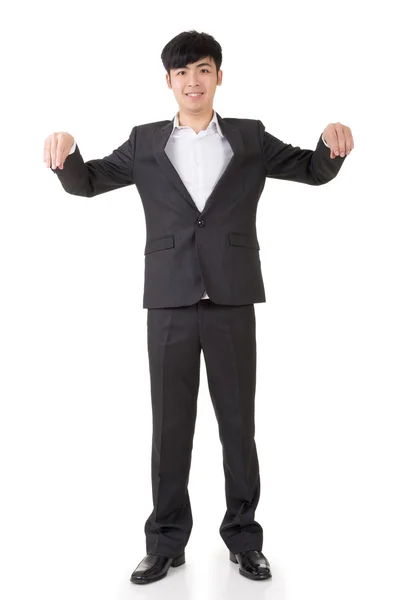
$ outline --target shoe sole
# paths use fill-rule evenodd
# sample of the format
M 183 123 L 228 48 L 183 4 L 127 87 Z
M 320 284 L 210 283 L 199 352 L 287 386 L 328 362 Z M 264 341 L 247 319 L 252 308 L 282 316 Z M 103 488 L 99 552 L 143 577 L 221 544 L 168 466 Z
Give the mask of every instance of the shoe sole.
M 272 575 L 269 571 L 267 574 L 257 575 L 253 575 L 242 570 L 239 565 L 239 573 L 243 576 L 248 578 L 252 580 L 264 580 L 269 579 L 273 576 Z M 234 553 L 230 551 L 229 554 L 230 560 L 236 564 L 238 564 L 238 561 Z
M 168 568 L 166 572 L 160 575 L 147 579 L 135 579 L 131 577 L 130 580 L 132 583 L 139 584 L 146 584 L 154 582 L 160 580 L 166 576 L 168 572 L 169 568 Z M 185 555 L 184 553 L 172 560 L 170 567 L 176 567 L 180 566 L 185 563 Z

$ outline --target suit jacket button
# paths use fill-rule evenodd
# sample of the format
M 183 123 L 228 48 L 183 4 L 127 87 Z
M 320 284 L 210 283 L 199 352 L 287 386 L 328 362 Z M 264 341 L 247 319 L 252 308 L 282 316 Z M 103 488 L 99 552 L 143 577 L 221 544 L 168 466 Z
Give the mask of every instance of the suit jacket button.
M 204 225 L 204 220 L 199 220 L 198 222 L 198 226 L 203 227 L 204 227 L 205 223 Z

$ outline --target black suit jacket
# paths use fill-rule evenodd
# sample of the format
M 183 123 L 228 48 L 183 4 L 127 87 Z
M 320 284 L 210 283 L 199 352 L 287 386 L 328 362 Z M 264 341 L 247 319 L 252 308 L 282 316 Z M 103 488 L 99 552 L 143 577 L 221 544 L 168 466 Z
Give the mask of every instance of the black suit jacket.
M 134 126 L 128 139 L 108 156 L 84 162 L 77 145 L 75 152 L 66 158 L 63 169 L 54 169 L 65 191 L 74 195 L 92 197 L 125 186 L 136 184 L 144 208 L 147 234 L 144 252 L 145 270 L 143 308 L 175 307 L 194 304 L 201 298 L 205 289 L 212 301 L 220 304 L 235 305 L 266 302 L 259 255 L 260 248 L 256 228 L 257 205 L 267 177 L 293 181 L 311 185 L 322 185 L 333 179 L 339 171 L 346 157 L 330 158 L 330 151 L 320 136 L 315 150 L 302 149 L 283 142 L 266 131 L 261 120 L 233 118 L 222 118 L 216 113 L 222 131 L 233 149 L 233 156 L 207 200 L 204 209 L 200 212 L 164 150 L 173 126 L 173 119 Z

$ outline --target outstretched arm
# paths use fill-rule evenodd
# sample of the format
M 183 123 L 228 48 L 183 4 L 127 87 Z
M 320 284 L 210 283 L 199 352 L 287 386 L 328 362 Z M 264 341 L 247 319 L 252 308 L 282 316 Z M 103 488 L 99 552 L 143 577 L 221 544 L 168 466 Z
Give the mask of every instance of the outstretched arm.
M 86 197 L 91 197 L 126 186 L 135 184 L 133 173 L 136 138 L 136 128 L 134 126 L 128 139 L 110 154 L 102 159 L 95 159 L 84 162 L 78 146 L 74 144 L 66 157 L 61 169 L 57 167 L 52 170 L 58 177 L 65 191 L 71 194 Z
M 266 131 L 262 122 L 258 120 L 263 163 L 266 177 L 293 181 L 313 185 L 321 185 L 329 182 L 337 175 L 346 157 L 354 146 L 350 129 L 340 124 L 329 124 L 319 139 L 315 150 L 304 149 L 285 143 Z M 337 128 L 346 128 L 346 135 L 338 135 Z M 338 156 L 335 152 L 338 147 L 339 152 L 344 148 L 344 156 Z

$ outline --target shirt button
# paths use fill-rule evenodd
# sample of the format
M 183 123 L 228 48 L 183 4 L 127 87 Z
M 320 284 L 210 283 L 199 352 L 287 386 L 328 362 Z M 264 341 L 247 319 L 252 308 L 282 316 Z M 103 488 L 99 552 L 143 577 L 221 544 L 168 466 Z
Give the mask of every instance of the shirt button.
M 203 227 L 204 227 L 204 224 L 205 226 L 204 220 L 199 220 L 198 222 L 198 226 Z

